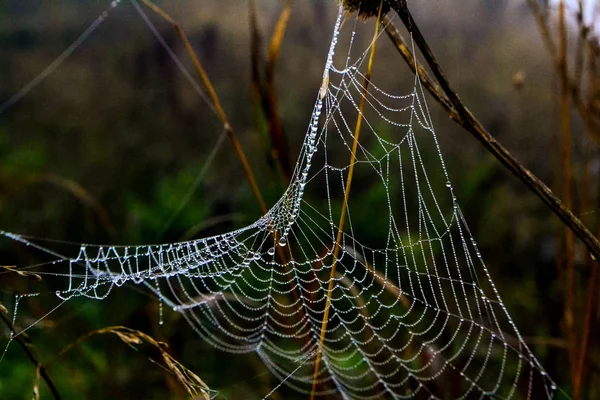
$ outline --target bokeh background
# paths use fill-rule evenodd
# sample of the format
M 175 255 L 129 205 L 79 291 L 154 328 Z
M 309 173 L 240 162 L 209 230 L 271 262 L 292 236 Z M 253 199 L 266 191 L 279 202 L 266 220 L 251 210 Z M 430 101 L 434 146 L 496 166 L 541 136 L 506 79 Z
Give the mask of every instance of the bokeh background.
M 122 2 L 105 21 L 49 78 L 0 115 L 0 229 L 38 237 L 86 243 L 136 244 L 178 241 L 220 233 L 255 221 L 261 214 L 230 142 L 222 143 L 205 178 L 176 214 L 222 132 L 222 124 L 173 63 L 129 2 Z M 559 77 L 526 0 L 470 1 L 435 0 L 409 3 L 416 19 L 461 99 L 501 143 L 548 185 L 561 192 Z M 454 189 L 486 264 L 514 321 L 546 370 L 568 394 L 572 384 L 564 325 L 564 283 L 559 279 L 563 254 L 561 225 L 551 212 L 476 141 L 453 122 L 432 99 L 429 104 Z M 141 330 L 168 344 L 171 355 L 202 378 L 222 399 L 261 398 L 279 383 L 270 377 L 257 357 L 224 355 L 203 343 L 177 314 L 166 313 L 160 326 L 157 300 L 133 288 L 124 287 L 104 301 L 71 301 L 33 326 L 26 337 L 31 350 L 47 367 L 63 398 L 186 398 L 186 394 L 173 377 L 153 361 L 152 348 L 130 348 L 113 335 L 92 337 L 57 359 L 59 351 L 86 333 L 115 324 Z M 206 70 L 241 141 L 268 204 L 274 204 L 285 188 L 284 173 L 272 150 L 269 122 L 253 89 L 251 35 L 248 1 L 229 0 L 157 1 L 183 27 Z M 106 1 L 16 1 L 0 0 L 0 104 L 47 67 L 111 3 Z M 321 78 L 337 7 L 334 0 L 293 1 L 292 12 L 274 71 L 278 110 L 292 163 L 298 153 Z M 573 109 L 572 122 L 574 212 L 597 231 L 600 163 L 597 140 Z M 0 363 L 0 399 L 31 399 L 37 370 L 14 342 Z M 384 37 L 374 70 L 395 91 L 412 84 L 414 75 Z M 262 45 L 258 62 L 264 76 L 269 41 L 284 3 L 272 0 L 255 0 Z M 591 331 L 582 398 L 599 398 L 593 383 L 600 381 L 599 313 L 591 315 Z M 577 292 L 577 332 L 583 330 L 591 265 L 584 248 L 577 242 L 575 256 Z M 35 292 L 44 283 L 5 272 L 0 273 L 0 302 L 11 312 L 15 293 Z M 194 69 L 173 27 L 149 11 L 151 19 L 190 71 Z M 28 252 L 8 239 L 0 240 L 0 265 L 27 264 Z M 22 300 L 27 304 L 14 325 L 17 330 L 44 316 L 35 298 Z M 570 45 L 577 43 L 576 1 L 567 6 Z M 558 11 L 551 4 L 548 17 L 554 30 Z M 1 343 L 8 341 L 9 329 L 0 326 Z M 52 398 L 44 384 L 40 383 L 41 398 Z M 360 22 L 370 30 L 373 21 Z M 369 211 L 369 199 L 365 198 L 363 208 Z M 293 396 L 284 390 L 279 398 Z

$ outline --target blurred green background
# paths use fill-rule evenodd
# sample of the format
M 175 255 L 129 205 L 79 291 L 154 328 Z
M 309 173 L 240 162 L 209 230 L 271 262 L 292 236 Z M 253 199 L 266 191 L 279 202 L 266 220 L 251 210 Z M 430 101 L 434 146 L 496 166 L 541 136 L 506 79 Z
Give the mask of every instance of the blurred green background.
M 134 244 L 176 241 L 224 232 L 256 220 L 261 214 L 230 142 L 223 142 L 209 171 L 185 207 L 167 226 L 221 135 L 223 125 L 186 80 L 128 2 L 123 2 L 85 43 L 35 89 L 0 116 L 0 229 L 39 237 L 89 243 Z M 439 1 L 410 3 L 414 16 L 463 101 L 498 140 L 539 177 L 555 188 L 560 168 L 558 78 L 526 1 Z M 492 276 L 515 323 L 551 376 L 569 393 L 571 381 L 563 329 L 563 297 L 557 269 L 559 223 L 552 213 L 475 140 L 450 121 L 442 108 L 430 100 L 432 116 L 458 200 Z M 186 398 L 186 394 L 172 377 L 149 359 L 150 348 L 132 349 L 111 335 L 91 338 L 59 359 L 52 361 L 58 352 L 82 334 L 110 325 L 122 325 L 143 331 L 168 344 L 170 353 L 226 399 L 259 398 L 279 383 L 265 371 L 258 357 L 221 354 L 198 339 L 182 318 L 167 312 L 164 325 L 158 325 L 158 302 L 146 295 L 124 287 L 102 302 L 73 300 L 29 330 L 30 349 L 47 367 L 63 398 Z M 277 162 L 273 157 L 267 121 L 252 90 L 250 34 L 248 2 L 239 0 L 157 2 L 183 27 L 205 68 L 242 143 L 268 205 L 274 204 L 285 188 Z M 16 1 L 0 0 L 0 103 L 19 90 L 61 53 L 111 3 L 104 1 Z M 279 110 L 292 162 L 298 154 L 321 78 L 337 7 L 332 0 L 295 1 L 276 67 L 275 82 Z M 574 211 L 595 228 L 598 214 L 598 148 L 573 112 Z M 14 342 L 0 364 L 0 399 L 31 399 L 36 370 Z M 413 83 L 413 75 L 384 37 L 374 71 L 394 92 Z M 255 0 L 263 43 L 260 64 L 284 2 L 269 0 Z M 36 282 L 0 273 L 0 301 L 11 311 L 15 293 L 36 291 Z M 591 389 L 600 377 L 599 331 L 592 330 L 585 395 L 591 399 L 600 393 Z M 194 70 L 173 27 L 150 12 L 150 17 L 190 71 Z M 578 309 L 584 309 L 589 268 L 585 267 L 585 250 L 576 243 Z M 8 239 L 0 241 L 0 266 L 27 256 Z M 33 298 L 26 306 L 30 314 L 16 324 L 19 329 L 40 317 Z M 584 184 L 592 194 L 592 201 L 582 201 Z M 40 386 L 42 398 L 51 398 L 43 382 Z M 2 344 L 8 337 L 8 328 L 1 326 Z M 600 317 L 594 313 L 592 321 L 596 328 Z M 372 201 L 365 194 L 364 209 Z M 281 399 L 293 395 L 283 390 Z M 371 30 L 372 21 L 361 23 Z M 584 172 L 591 174 L 584 183 Z

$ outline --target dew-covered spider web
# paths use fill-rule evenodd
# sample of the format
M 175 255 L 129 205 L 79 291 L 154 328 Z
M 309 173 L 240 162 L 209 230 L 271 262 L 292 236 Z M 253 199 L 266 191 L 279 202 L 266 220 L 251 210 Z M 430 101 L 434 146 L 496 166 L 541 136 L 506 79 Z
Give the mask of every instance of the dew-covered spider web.
M 51 260 L 27 269 L 57 283 L 61 288 L 50 293 L 26 293 L 16 296 L 14 318 L 19 319 L 19 301 L 27 296 L 44 296 L 49 312 L 74 298 L 104 299 L 125 285 L 137 285 L 153 292 L 163 306 L 183 315 L 198 337 L 225 352 L 258 354 L 277 381 L 307 395 L 311 390 L 317 353 L 321 353 L 316 389 L 318 395 L 368 399 L 391 398 L 553 398 L 556 387 L 523 340 L 502 301 L 466 223 L 447 172 L 421 85 L 417 77 L 411 91 L 399 94 L 394 87 L 379 87 L 377 74 L 369 81 L 354 167 L 354 178 L 347 206 L 338 259 L 334 260 L 336 238 L 345 196 L 352 149 L 370 49 L 356 43 L 357 28 L 349 17 L 342 25 L 343 10 L 339 10 L 321 83 L 315 81 L 315 103 L 290 185 L 269 213 L 247 227 L 212 237 L 180 243 L 140 246 L 60 245 L 60 253 L 45 242 L 5 231 L 1 235 L 45 253 Z M 323 348 L 318 346 L 333 263 L 336 267 Z M 354 200 L 353 193 L 373 200 L 368 207 Z

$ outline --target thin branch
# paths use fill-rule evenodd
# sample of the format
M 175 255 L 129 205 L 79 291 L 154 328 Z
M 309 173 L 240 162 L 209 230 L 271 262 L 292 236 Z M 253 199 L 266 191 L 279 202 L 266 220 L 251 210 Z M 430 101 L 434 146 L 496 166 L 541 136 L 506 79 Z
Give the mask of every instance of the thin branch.
M 591 321 L 596 309 L 597 297 L 598 275 L 598 261 L 592 260 L 594 264 L 591 269 L 591 275 L 588 286 L 588 296 L 586 308 L 586 313 L 584 319 L 584 325 L 581 337 L 581 342 L 578 357 L 576 360 L 576 364 L 573 383 L 573 398 L 574 400 L 580 397 L 581 391 L 581 384 L 583 379 L 586 361 L 588 358 L 588 348 L 592 322 Z
M 573 384 L 574 399 L 581 394 L 581 383 L 585 381 L 584 377 L 587 373 L 585 368 L 588 357 L 589 340 L 592 332 L 592 319 L 596 312 L 598 291 L 597 289 L 598 283 L 598 261 L 588 258 L 587 262 L 591 270 L 591 275 L 588 286 L 588 295 L 579 350 Z M 596 59 L 593 54 L 590 54 L 588 61 L 589 90 L 590 104 L 597 89 L 596 66 Z M 590 198 L 589 190 L 591 185 L 584 185 L 584 192 L 586 200 Z M 588 161 L 585 172 L 585 177 L 591 180 L 590 175 L 590 167 Z
M 393 7 L 400 17 L 407 28 L 413 35 L 414 40 L 439 83 L 443 91 L 455 108 L 460 118 L 457 122 L 483 144 L 486 149 L 490 152 L 510 171 L 517 177 L 551 209 L 582 241 L 590 252 L 596 259 L 600 260 L 600 242 L 574 214 L 567 208 L 563 204 L 543 182 L 518 162 L 482 125 L 467 108 L 450 85 L 424 37 L 415 22 L 407 6 L 406 0 L 394 0 Z
M 5 323 L 12 333 L 12 340 L 16 341 L 22 348 L 30 360 L 35 366 L 37 370 L 42 378 L 46 383 L 54 399 L 58 400 L 62 399 L 56 387 L 51 379 L 48 374 L 46 370 L 41 363 L 39 363 L 33 354 L 30 350 L 28 345 L 23 341 L 16 331 L 14 327 L 7 317 L 0 311 L 0 319 Z
M 569 83 L 567 59 L 567 32 L 565 18 L 565 2 L 561 0 L 559 4 L 559 70 L 561 86 L 561 144 L 561 159 L 562 189 L 565 206 L 571 210 L 573 206 L 572 195 L 572 173 L 571 150 L 570 115 L 569 98 Z M 564 235 L 565 241 L 564 269 L 566 274 L 564 285 L 565 306 L 564 311 L 564 321 L 566 333 L 572 380 L 574 381 L 575 363 L 575 346 L 576 338 L 574 329 L 575 309 L 575 277 L 574 254 L 574 238 L 572 232 L 566 226 Z M 578 400 L 577 390 L 573 389 L 574 400 Z

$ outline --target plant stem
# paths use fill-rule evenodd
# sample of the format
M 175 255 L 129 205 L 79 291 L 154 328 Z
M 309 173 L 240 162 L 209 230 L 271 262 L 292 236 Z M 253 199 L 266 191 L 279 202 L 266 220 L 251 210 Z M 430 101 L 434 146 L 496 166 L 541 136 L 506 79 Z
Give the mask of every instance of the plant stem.
M 62 399 L 56 387 L 47 372 L 43 365 L 38 361 L 30 350 L 28 346 L 20 337 L 12 324 L 0 310 L 0 318 L 7 326 L 13 334 L 12 339 L 18 343 L 31 361 L 35 365 L 37 370 L 39 370 L 40 375 L 46 383 L 54 399 L 58 400 Z
M 566 208 L 571 209 L 573 205 L 572 198 L 572 176 L 570 118 L 569 103 L 569 81 L 567 69 L 567 38 L 565 18 L 565 7 L 564 0 L 559 2 L 559 67 L 561 87 L 561 164 L 563 200 Z M 574 259 L 574 239 L 572 231 L 565 227 L 564 236 L 565 240 L 564 269 L 566 276 L 564 291 L 565 298 L 564 321 L 567 340 L 572 380 L 575 382 L 576 358 L 575 350 L 576 342 L 576 336 L 574 330 L 575 306 L 575 282 Z M 573 391 L 573 400 L 578 400 L 578 391 L 575 387 Z
M 379 22 L 381 18 L 381 11 L 383 7 L 383 0 L 382 0 L 380 6 L 376 24 L 374 37 L 371 46 L 370 54 L 367 71 L 365 75 L 362 93 L 358 113 L 357 122 L 355 128 L 354 137 L 351 154 L 348 173 L 346 180 L 344 198 L 340 218 L 336 240 L 334 247 L 333 259 L 330 274 L 324 311 L 320 333 L 319 344 L 317 349 L 315 365 L 313 377 L 313 382 L 310 399 L 314 400 L 315 397 L 320 364 L 328 319 L 332 292 L 334 288 L 336 272 L 336 267 L 342 240 L 347 208 L 356 160 L 356 154 L 362 123 L 364 106 L 371 74 L 376 42 L 379 30 Z

